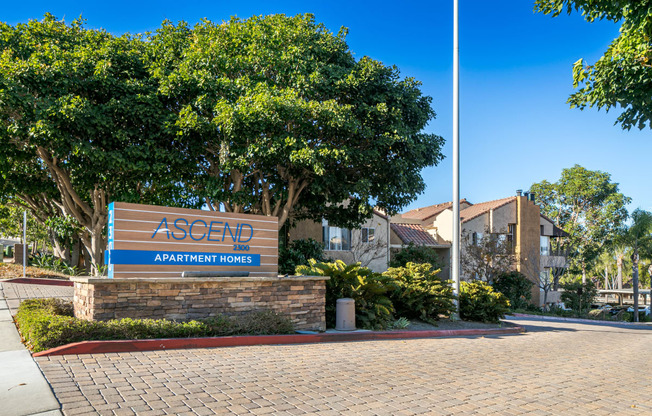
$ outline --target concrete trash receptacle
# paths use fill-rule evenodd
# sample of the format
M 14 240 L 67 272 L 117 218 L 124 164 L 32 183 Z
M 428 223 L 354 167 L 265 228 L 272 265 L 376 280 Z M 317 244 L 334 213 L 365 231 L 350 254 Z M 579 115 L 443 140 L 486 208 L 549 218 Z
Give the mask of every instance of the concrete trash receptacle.
M 336 305 L 336 330 L 343 331 L 352 331 L 356 329 L 355 324 L 355 304 L 353 299 L 349 298 L 343 298 L 337 300 Z

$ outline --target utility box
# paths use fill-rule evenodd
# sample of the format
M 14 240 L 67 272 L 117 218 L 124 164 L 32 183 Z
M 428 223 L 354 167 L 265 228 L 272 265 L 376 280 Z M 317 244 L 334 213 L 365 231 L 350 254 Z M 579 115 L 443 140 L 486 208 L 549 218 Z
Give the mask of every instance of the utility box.
M 3 262 L 4 260 L 4 245 L 2 244 L 0 244 L 0 262 Z
M 24 245 L 22 244 L 15 244 L 14 247 L 14 263 L 22 265 L 23 263 L 23 249 Z M 30 252 L 26 251 L 27 257 L 27 265 L 29 262 L 29 253 Z
M 353 299 L 349 298 L 343 298 L 337 300 L 336 305 L 336 330 L 343 331 L 352 331 L 356 329 L 355 324 L 355 303 Z

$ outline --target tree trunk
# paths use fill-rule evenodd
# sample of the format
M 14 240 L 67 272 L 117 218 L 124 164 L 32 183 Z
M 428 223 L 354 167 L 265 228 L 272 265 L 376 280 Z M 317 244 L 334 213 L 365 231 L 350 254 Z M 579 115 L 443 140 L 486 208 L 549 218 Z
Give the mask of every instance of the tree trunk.
M 623 282 L 622 275 L 622 255 L 618 255 L 617 262 L 617 279 L 618 289 L 622 289 Z
M 639 281 L 638 264 L 639 259 L 638 252 L 637 248 L 635 246 L 634 253 L 631 257 L 632 261 L 633 273 L 633 283 L 632 281 L 633 286 L 634 306 L 634 322 L 638 322 L 639 320 L 638 306 L 639 302 L 639 290 L 638 285 Z
M 605 271 L 604 280 L 605 290 L 607 290 L 609 289 L 608 278 L 608 268 L 609 267 L 605 266 Z

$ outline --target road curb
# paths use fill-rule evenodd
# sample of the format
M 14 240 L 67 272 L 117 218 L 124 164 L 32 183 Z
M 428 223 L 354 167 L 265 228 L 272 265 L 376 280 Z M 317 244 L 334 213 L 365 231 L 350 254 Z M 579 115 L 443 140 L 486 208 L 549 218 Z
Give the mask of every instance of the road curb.
M 89 341 L 73 343 L 32 354 L 35 357 L 53 356 L 57 355 L 153 351 L 158 350 L 208 348 L 262 345 L 277 345 L 340 342 L 410 339 L 461 336 L 490 336 L 522 333 L 526 331 L 521 325 L 508 328 L 446 330 L 378 332 L 374 331 L 339 333 L 302 334 L 282 335 L 238 336 L 220 337 L 133 340 Z
M 614 321 L 596 320 L 580 318 L 573 318 L 561 317 L 542 315 L 534 315 L 518 313 L 513 313 L 508 316 L 518 317 L 525 318 L 532 318 L 536 319 L 553 321 L 572 322 L 580 323 L 597 324 L 616 324 L 620 325 L 643 326 L 647 326 L 652 325 L 652 323 L 648 322 L 636 322 Z

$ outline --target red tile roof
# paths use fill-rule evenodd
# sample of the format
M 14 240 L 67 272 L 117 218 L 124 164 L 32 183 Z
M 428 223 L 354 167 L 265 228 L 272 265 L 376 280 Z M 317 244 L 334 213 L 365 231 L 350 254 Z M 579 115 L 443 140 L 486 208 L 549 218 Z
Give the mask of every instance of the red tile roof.
M 417 208 L 409 211 L 400 215 L 407 219 L 412 219 L 425 220 L 429 218 L 437 215 L 443 211 L 452 208 L 452 202 L 446 202 L 421 208 Z M 459 203 L 466 203 L 470 204 L 466 199 L 462 199 Z
M 472 205 L 460 211 L 460 217 L 462 222 L 466 222 L 488 212 L 492 209 L 496 209 L 516 200 L 515 196 L 511 197 L 500 199 L 492 201 L 484 202 Z
M 405 224 L 393 223 L 390 224 L 391 228 L 401 240 L 405 244 L 413 243 L 417 245 L 424 245 L 429 246 L 438 245 L 434 238 L 420 225 L 416 224 Z

